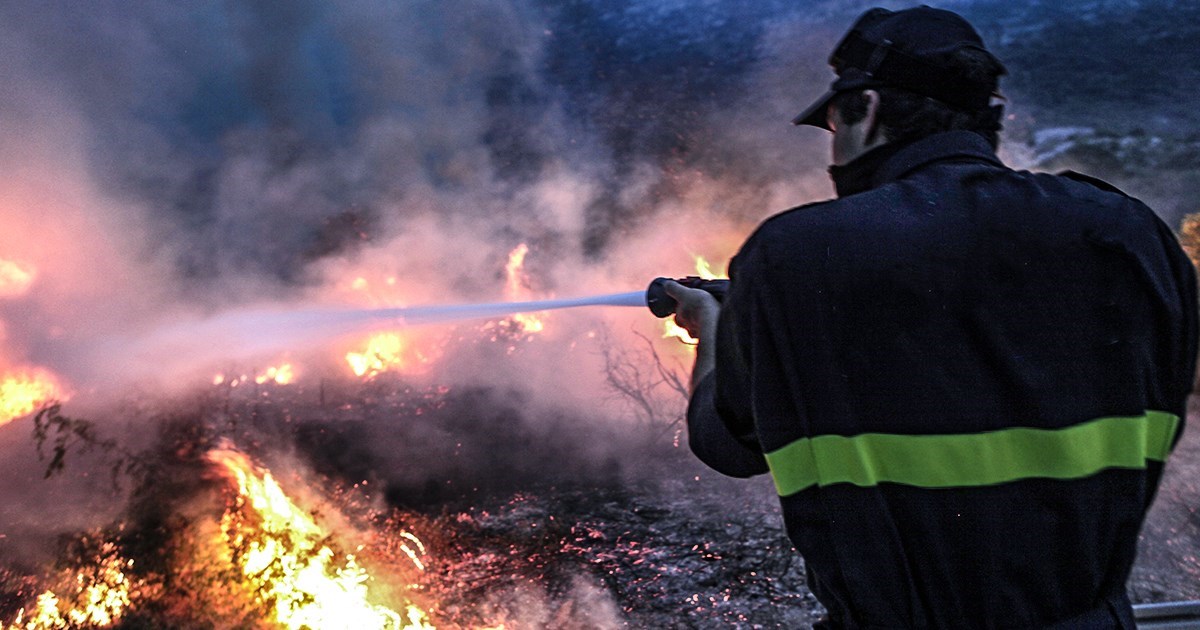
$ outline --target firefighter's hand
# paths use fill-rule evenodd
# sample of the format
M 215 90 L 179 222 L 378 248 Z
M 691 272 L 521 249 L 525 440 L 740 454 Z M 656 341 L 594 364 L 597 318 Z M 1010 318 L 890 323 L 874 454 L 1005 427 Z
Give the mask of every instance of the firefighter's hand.
M 678 325 L 686 329 L 691 336 L 703 342 L 715 334 L 720 308 L 720 304 L 713 295 L 704 290 L 688 288 L 672 280 L 667 280 L 663 285 L 666 294 L 676 300 L 675 321 Z

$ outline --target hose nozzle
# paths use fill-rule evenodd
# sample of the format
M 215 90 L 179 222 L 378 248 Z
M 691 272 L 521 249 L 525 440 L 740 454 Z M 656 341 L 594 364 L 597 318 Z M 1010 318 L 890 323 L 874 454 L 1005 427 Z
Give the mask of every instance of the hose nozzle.
M 729 289 L 730 280 L 724 279 L 706 279 L 695 276 L 689 276 L 684 278 L 672 279 L 663 277 L 655 278 L 650 284 L 646 292 L 646 303 L 653 314 L 661 319 L 673 314 L 677 307 L 677 301 L 666 293 L 664 286 L 666 281 L 672 280 L 686 287 L 703 290 L 713 295 L 718 302 L 722 301 Z

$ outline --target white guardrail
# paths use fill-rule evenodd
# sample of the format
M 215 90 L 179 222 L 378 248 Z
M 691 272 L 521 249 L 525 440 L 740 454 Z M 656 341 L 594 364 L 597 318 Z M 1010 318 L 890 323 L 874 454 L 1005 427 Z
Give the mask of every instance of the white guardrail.
M 1139 604 L 1133 606 L 1135 618 L 1138 630 L 1200 630 L 1200 600 L 1195 601 L 1167 602 L 1161 603 Z

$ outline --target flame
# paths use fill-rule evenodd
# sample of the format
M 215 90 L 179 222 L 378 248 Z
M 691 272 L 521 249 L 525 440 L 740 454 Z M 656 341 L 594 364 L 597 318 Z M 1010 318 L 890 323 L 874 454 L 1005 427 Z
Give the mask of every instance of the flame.
M 272 366 L 258 372 L 252 377 L 244 373 L 233 377 L 224 373 L 217 373 L 211 381 L 214 386 L 222 385 L 227 383 L 229 387 L 235 387 L 252 381 L 260 385 L 271 383 L 285 385 L 293 383 L 296 378 L 296 372 L 292 363 L 284 362 L 277 366 Z
M 415 346 L 411 337 L 395 332 L 385 332 L 376 334 L 369 338 L 364 349 L 360 352 L 348 352 L 345 356 L 346 361 L 356 376 L 370 378 L 387 371 L 417 372 L 431 361 L 435 353 L 423 351 Z
M 664 323 L 664 333 L 661 338 L 667 339 L 674 338 L 678 339 L 683 343 L 689 345 L 696 345 L 699 343 L 697 339 L 693 338 L 686 329 L 676 324 L 673 318 L 668 318 Z
M 678 339 L 683 343 L 690 346 L 694 346 L 698 344 L 698 340 L 692 337 L 687 330 L 679 326 L 675 323 L 674 318 L 667 318 L 664 322 L 664 328 L 662 338 L 667 339 L 674 338 Z M 696 273 L 699 277 L 707 280 L 723 278 L 727 276 L 717 274 L 713 272 L 710 265 L 705 258 L 699 255 L 694 255 L 694 264 Z
M 66 396 L 65 390 L 54 375 L 46 370 L 36 368 L 0 376 L 0 426 L 15 419 L 33 412 L 46 402 L 53 400 L 63 400 Z
M 506 274 L 506 289 L 505 294 L 508 299 L 514 301 L 529 299 L 528 282 L 527 276 L 523 271 L 524 262 L 530 248 L 524 243 L 520 243 L 515 249 L 511 251 L 505 268 Z M 544 330 L 545 325 L 543 320 L 545 316 L 532 313 L 518 313 L 509 317 L 524 333 L 537 333 Z
M 306 628 L 343 628 L 432 629 L 423 610 L 407 602 L 403 614 L 369 600 L 368 584 L 373 579 L 352 554 L 338 554 L 330 545 L 331 537 L 308 512 L 299 508 L 284 492 L 269 471 L 259 469 L 243 454 L 230 447 L 209 452 L 208 458 L 229 474 L 237 489 L 236 497 L 222 518 L 223 535 L 251 591 L 270 611 L 275 620 L 284 627 L 295 630 Z
M 405 329 L 401 331 L 394 330 L 377 332 L 362 342 L 361 349 L 346 352 L 344 359 L 354 374 L 359 377 L 372 378 L 384 372 L 400 372 L 409 374 L 423 371 L 425 367 L 440 355 L 444 340 L 439 334 Z M 408 292 L 397 290 L 401 280 L 394 276 L 388 276 L 371 280 L 363 276 L 356 276 L 349 284 L 349 288 L 358 295 L 356 299 L 370 305 L 382 307 L 400 307 L 405 303 L 400 294 Z
M 0 298 L 7 298 L 18 297 L 25 294 L 32 285 L 36 275 L 35 269 L 29 265 L 10 260 L 0 259 Z
M 256 376 L 254 381 L 258 384 L 263 384 L 269 382 L 284 385 L 292 383 L 295 378 L 295 373 L 292 364 L 284 362 L 278 366 L 271 366 Z
M 713 279 L 717 279 L 725 276 L 719 276 L 712 271 L 710 265 L 705 258 L 699 255 L 695 255 L 695 269 L 699 277 L 710 280 Z
M 131 603 L 130 593 L 132 584 L 124 572 L 133 567 L 133 561 L 121 558 L 112 542 L 102 544 L 96 566 L 79 572 L 67 587 L 60 590 L 61 596 L 50 589 L 40 594 L 31 611 L 21 609 L 12 623 L 7 626 L 0 622 L 0 630 L 7 628 L 14 630 L 56 630 L 80 627 L 106 627 L 118 622 Z

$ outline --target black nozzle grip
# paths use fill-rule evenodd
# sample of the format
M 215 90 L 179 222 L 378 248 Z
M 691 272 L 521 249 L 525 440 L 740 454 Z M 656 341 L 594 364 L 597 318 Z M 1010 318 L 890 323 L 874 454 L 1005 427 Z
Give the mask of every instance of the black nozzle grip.
M 646 303 L 653 314 L 660 318 L 668 317 L 675 312 L 677 305 L 676 300 L 667 294 L 664 287 L 665 282 L 673 279 L 662 277 L 653 279 L 646 292 Z M 706 279 L 695 276 L 690 276 L 672 280 L 688 288 L 704 290 L 714 296 L 718 302 L 722 302 L 729 289 L 729 279 Z

